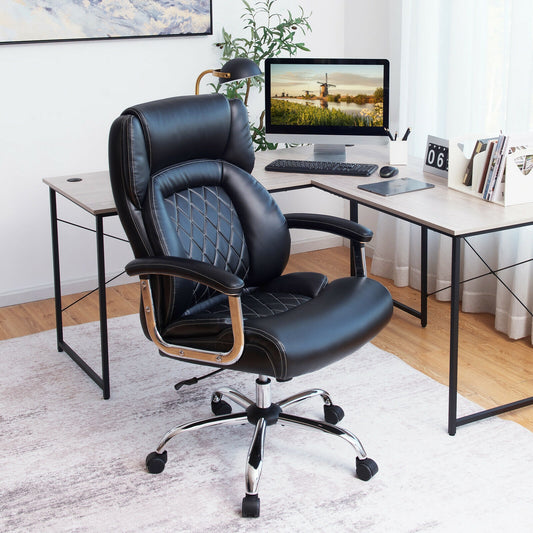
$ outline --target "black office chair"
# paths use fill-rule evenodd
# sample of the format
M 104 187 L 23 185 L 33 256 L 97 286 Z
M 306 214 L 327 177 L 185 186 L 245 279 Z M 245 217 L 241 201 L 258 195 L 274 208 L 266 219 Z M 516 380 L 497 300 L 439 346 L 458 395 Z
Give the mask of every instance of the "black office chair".
M 343 418 L 343 409 L 333 404 L 328 393 L 320 389 L 308 390 L 275 403 L 271 402 L 269 376 L 281 382 L 322 368 L 352 353 L 369 341 L 387 324 L 393 311 L 390 293 L 379 283 L 364 276 L 364 243 L 370 240 L 373 232 L 358 224 L 332 216 L 299 214 L 283 215 L 269 193 L 250 174 L 255 163 L 246 109 L 240 100 L 229 100 L 220 94 L 172 98 L 138 105 L 125 110 L 112 126 L 109 143 L 110 174 L 117 210 L 136 257 L 126 267 L 128 274 L 141 276 L 142 327 L 163 355 L 197 364 L 256 374 L 256 401 L 230 388 L 217 388 L 212 397 L 213 417 L 177 426 L 169 431 L 146 460 L 148 472 L 161 473 L 167 460 L 166 442 L 185 431 L 217 425 L 251 422 L 255 429 L 247 460 L 246 493 L 242 503 L 242 516 L 259 516 L 258 483 L 262 468 L 266 428 L 278 421 L 313 428 L 345 439 L 356 451 L 356 475 L 367 481 L 378 471 L 376 463 L 367 457 L 361 442 L 351 433 L 334 425 Z M 283 275 L 290 251 L 290 228 L 304 228 L 330 232 L 348 238 L 354 243 L 357 277 L 347 277 L 329 283 L 321 273 L 295 273 Z M 315 396 L 323 398 L 326 423 L 286 413 L 288 406 Z M 225 398 L 245 409 L 235 414 Z

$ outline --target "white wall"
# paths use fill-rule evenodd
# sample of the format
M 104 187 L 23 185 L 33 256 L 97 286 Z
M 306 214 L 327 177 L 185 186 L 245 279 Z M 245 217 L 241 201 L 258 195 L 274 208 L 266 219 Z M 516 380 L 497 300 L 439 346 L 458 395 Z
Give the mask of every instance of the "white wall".
M 219 55 L 213 44 L 220 40 L 222 27 L 234 34 L 241 33 L 241 0 L 213 0 L 214 31 L 212 36 L 29 44 L 0 46 L 0 71 L 3 75 L 0 90 L 0 174 L 4 192 L 0 199 L 0 243 L 2 252 L 0 284 L 0 306 L 52 296 L 52 272 L 48 189 L 42 182 L 43 177 L 95 171 L 107 168 L 107 138 L 110 124 L 127 106 L 145 101 L 193 92 L 196 77 L 203 69 L 220 66 Z M 345 54 L 359 56 L 354 50 L 364 43 L 370 53 L 373 44 L 382 46 L 382 34 L 370 32 L 363 38 L 355 39 L 347 20 L 361 8 L 372 14 L 371 6 L 384 3 L 379 9 L 385 9 L 386 0 L 372 1 L 331 0 L 327 3 L 317 0 L 278 0 L 277 7 L 295 12 L 300 4 L 311 14 L 312 31 L 305 39 L 314 56 L 341 57 Z M 94 235 L 68 226 L 60 226 L 62 277 L 66 292 L 74 292 L 90 285 L 95 278 L 95 254 Z M 284 211 L 308 209 L 311 204 L 316 211 L 342 213 L 342 202 L 324 193 L 304 191 L 277 195 Z M 106 244 L 108 273 L 119 272 L 131 256 L 128 245 L 108 239 Z M 59 197 L 59 216 L 94 228 L 94 218 Z M 114 217 L 105 221 L 106 232 L 121 233 L 121 227 Z M 252 95 L 251 110 L 261 107 L 262 95 Z
M 374 0 L 370 2 L 357 1 L 346 1 L 345 30 L 345 51 L 346 57 L 373 58 L 382 58 L 389 59 L 391 71 L 390 81 L 392 102 L 390 112 L 391 129 L 395 130 L 398 124 L 398 92 L 400 72 L 399 65 L 401 18 L 401 0 Z
M 390 60 L 390 127 L 391 131 L 399 130 L 399 118 L 400 108 L 399 103 L 400 69 L 401 15 L 402 0 L 375 0 L 368 2 L 358 0 L 346 2 L 345 13 L 345 57 L 368 58 L 382 58 Z M 359 221 L 375 231 L 377 226 L 378 212 L 361 206 L 359 210 Z M 367 246 L 368 255 L 372 255 L 373 250 L 371 241 Z M 346 208 L 345 217 L 350 215 Z

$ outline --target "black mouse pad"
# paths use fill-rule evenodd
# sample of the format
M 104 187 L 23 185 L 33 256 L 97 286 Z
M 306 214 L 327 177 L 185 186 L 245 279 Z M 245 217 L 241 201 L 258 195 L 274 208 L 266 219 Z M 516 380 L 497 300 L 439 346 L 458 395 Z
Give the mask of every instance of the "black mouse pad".
M 435 187 L 430 183 L 424 182 L 410 178 L 399 178 L 399 179 L 383 181 L 367 184 L 358 185 L 358 188 L 384 196 L 390 196 L 414 191 L 427 189 Z

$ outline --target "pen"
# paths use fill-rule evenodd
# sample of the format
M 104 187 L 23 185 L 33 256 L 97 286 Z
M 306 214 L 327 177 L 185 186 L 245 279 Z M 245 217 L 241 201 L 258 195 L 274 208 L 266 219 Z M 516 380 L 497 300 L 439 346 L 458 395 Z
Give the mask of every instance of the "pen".
M 402 139 L 402 141 L 406 141 L 407 140 L 409 135 L 411 131 L 410 127 L 408 127 Z
M 398 132 L 396 130 L 394 138 L 395 142 L 396 141 L 398 136 Z
M 394 139 L 389 129 L 388 128 L 384 128 L 384 130 L 387 134 L 389 136 L 390 140 L 394 140 Z

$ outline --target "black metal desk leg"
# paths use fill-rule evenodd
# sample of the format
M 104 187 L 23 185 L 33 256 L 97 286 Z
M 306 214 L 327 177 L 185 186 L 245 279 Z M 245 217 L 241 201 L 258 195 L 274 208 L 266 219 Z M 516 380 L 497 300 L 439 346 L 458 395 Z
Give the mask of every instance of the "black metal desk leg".
M 99 302 L 100 325 L 101 347 L 102 377 L 103 384 L 102 385 L 104 399 L 109 399 L 110 395 L 109 365 L 108 346 L 107 315 L 106 290 L 105 269 L 104 241 L 103 224 L 103 218 L 100 216 L 96 216 L 97 261 L 98 263 L 98 280 Z
M 356 265 L 357 262 L 356 255 L 357 254 L 361 255 L 359 247 L 350 242 L 350 274 L 352 277 L 356 275 L 357 270 Z M 354 200 L 349 200 L 350 210 L 350 221 L 358 222 L 358 203 Z
M 60 271 L 59 251 L 58 228 L 56 192 L 52 188 L 49 189 L 50 195 L 51 231 L 53 264 L 54 282 L 55 315 L 56 319 L 57 348 L 59 352 L 63 351 L 62 345 L 63 341 L 62 305 Z
M 461 237 L 452 237 L 452 259 L 451 282 L 451 298 L 450 321 L 450 356 L 449 379 L 449 406 L 448 429 L 449 435 L 455 435 L 457 427 L 457 394 L 458 372 L 458 346 L 459 324 L 459 299 L 460 277 L 460 260 L 461 252 L 460 248 L 461 242 Z
M 427 287 L 428 263 L 428 248 L 427 244 L 428 236 L 428 231 L 427 227 L 423 226 L 421 228 L 421 305 L 420 318 L 422 327 L 426 327 L 427 323 L 427 300 L 428 296 Z

